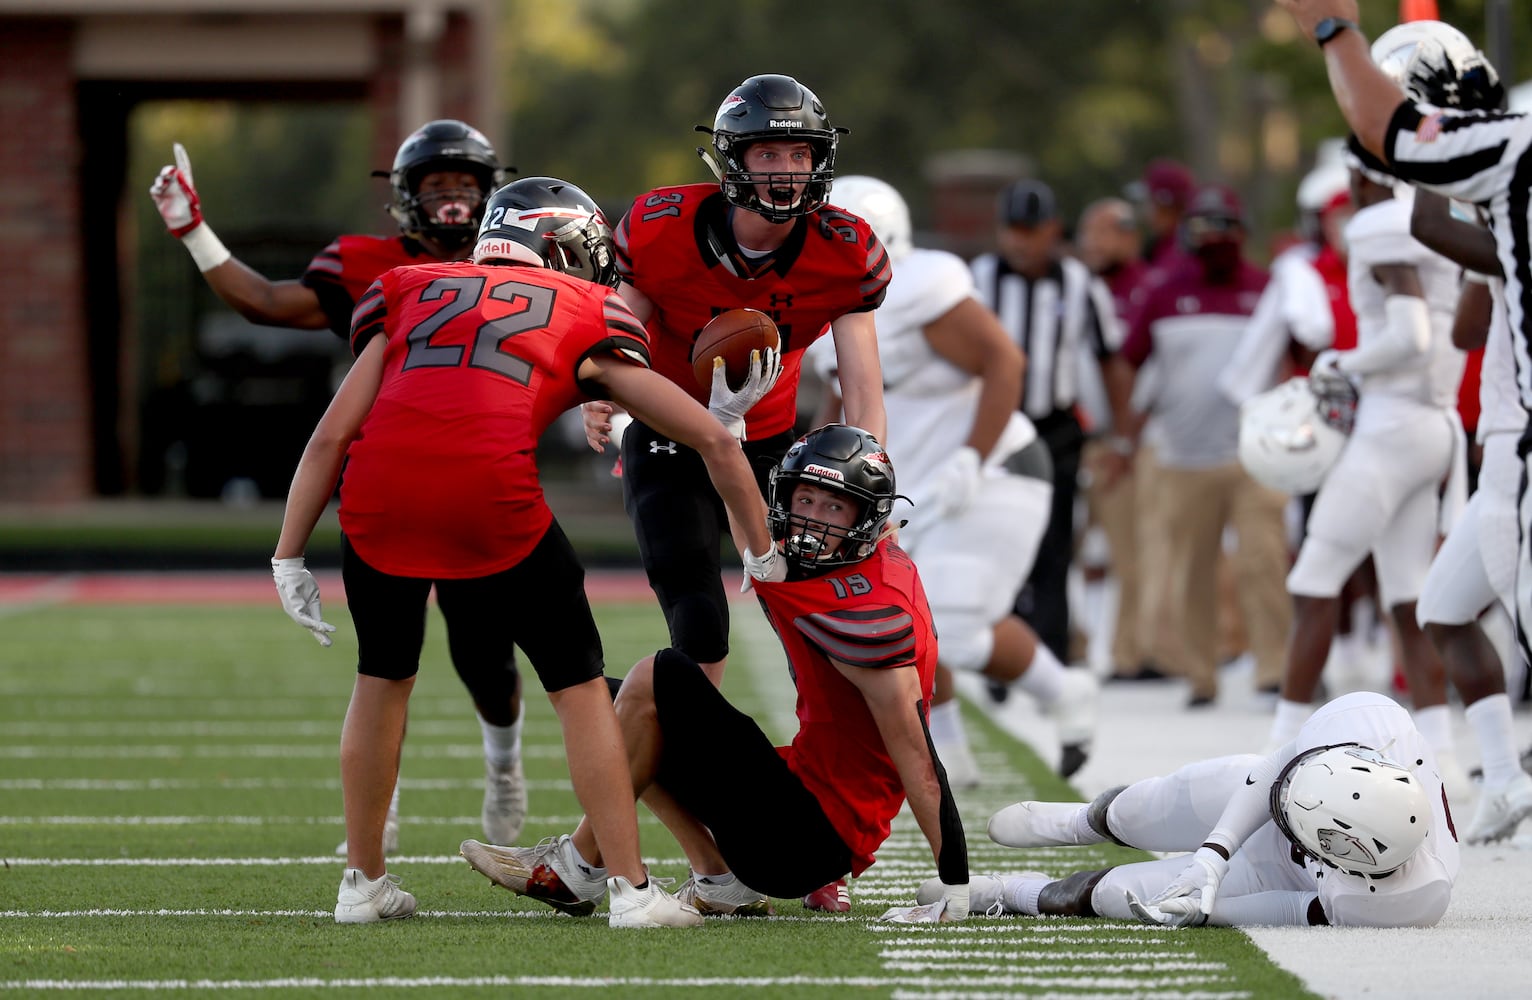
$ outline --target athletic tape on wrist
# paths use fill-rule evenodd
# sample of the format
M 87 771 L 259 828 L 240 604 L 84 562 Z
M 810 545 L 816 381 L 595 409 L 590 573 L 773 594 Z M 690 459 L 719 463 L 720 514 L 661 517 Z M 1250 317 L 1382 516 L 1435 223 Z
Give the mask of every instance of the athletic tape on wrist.
M 205 221 L 181 238 L 183 243 L 201 272 L 206 272 L 228 261 L 232 255 L 212 231 Z

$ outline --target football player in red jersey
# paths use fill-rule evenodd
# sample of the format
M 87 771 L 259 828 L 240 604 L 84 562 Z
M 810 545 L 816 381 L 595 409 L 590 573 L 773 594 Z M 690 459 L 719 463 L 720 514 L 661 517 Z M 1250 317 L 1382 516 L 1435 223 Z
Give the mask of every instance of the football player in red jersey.
M 150 192 L 170 232 L 182 239 L 210 286 L 226 304 L 254 323 L 305 329 L 329 328 L 340 337 L 349 336 L 351 313 L 362 293 L 381 273 L 400 265 L 464 259 L 469 254 L 482 217 L 485 199 L 503 183 L 505 173 L 489 140 L 476 129 L 460 121 L 446 119 L 429 122 L 406 138 L 399 148 L 389 177 L 394 198 L 388 209 L 401 228 L 398 236 L 342 235 L 318 254 L 300 279 L 272 281 L 254 271 L 231 255 L 204 221 L 185 152 L 177 147 L 177 164 L 163 167 Z
M 788 746 L 776 748 L 751 718 L 730 705 L 695 659 L 676 649 L 661 650 L 629 671 L 616 702 L 637 793 L 663 793 L 684 822 L 670 824 L 688 857 L 692 874 L 677 895 L 704 913 L 745 915 L 769 913 L 767 897 L 795 898 L 871 865 L 905 799 L 936 858 L 942 887 L 920 919 L 962 919 L 968 912 L 968 871 L 964 830 L 925 725 L 938 651 L 930 611 L 914 564 L 893 541 L 888 523 L 895 497 L 894 473 L 881 444 L 863 429 L 831 423 L 799 439 L 769 476 L 771 548 L 763 561 L 746 552 L 746 568 L 768 619 L 783 645 L 797 690 L 798 731 Z M 587 819 L 569 834 L 533 848 L 503 848 L 467 841 L 461 850 L 472 866 L 496 883 L 569 912 L 591 912 L 605 887 L 588 871 L 608 859 Z M 771 579 L 770 567 L 786 564 L 786 579 Z
M 794 440 L 797 389 L 803 349 L 829 329 L 837 345 L 846 419 L 880 437 L 886 430 L 873 315 L 892 274 L 887 254 L 865 221 L 827 205 L 840 129 L 832 126 L 818 97 L 789 76 L 765 75 L 749 78 L 726 97 L 715 116 L 710 150 L 698 150 L 722 181 L 658 188 L 636 199 L 615 233 L 622 295 L 651 333 L 654 367 L 724 418 L 744 418 L 745 448 L 761 482 Z M 669 623 L 672 643 L 718 682 L 728 650 L 728 611 L 720 578 L 720 540 L 725 528 L 722 509 L 695 456 L 640 420 L 626 429 L 621 444 L 625 507 L 634 523 L 644 567 Z M 781 375 L 750 383 L 736 395 L 720 384 L 711 395 L 694 380 L 689 356 L 697 334 L 714 315 L 742 306 L 770 314 L 781 332 Z M 595 402 L 584 407 L 587 440 L 600 453 L 612 434 L 612 406 Z
M 755 479 L 733 435 L 672 383 L 650 371 L 646 331 L 612 289 L 611 234 L 593 199 L 572 185 L 552 178 L 526 178 L 492 195 L 471 261 L 396 268 L 382 275 L 359 301 L 351 327 L 355 363 L 308 444 L 295 476 L 272 568 L 287 613 L 324 640 L 333 628 L 322 621 L 317 585 L 303 566 L 302 551 L 346 464 L 339 516 L 344 533 L 343 577 L 358 639 L 358 675 L 340 744 L 349 856 L 335 911 L 337 922 L 367 922 L 411 915 L 415 900 L 387 876 L 381 834 L 396 778 L 407 703 L 419 665 L 428 593 L 435 586 L 456 668 L 472 690 L 480 674 L 502 672 L 518 644 L 551 697 L 564 733 L 571 780 L 611 863 L 614 926 L 687 925 L 700 919 L 645 878 L 617 719 L 603 674 L 601 646 L 583 589 L 583 570 L 543 498 L 534 457 L 539 436 L 560 413 L 596 394 L 608 396 L 697 450 L 749 541 L 766 552 L 771 544 Z
M 181 238 L 214 291 L 230 306 L 253 323 L 307 329 L 328 328 L 342 338 L 349 336 L 353 309 L 375 278 L 396 266 L 463 259 L 471 252 L 486 200 L 505 178 L 494 149 L 483 133 L 457 120 L 436 120 L 415 131 L 399 146 L 389 177 L 394 198 L 388 209 L 401 226 L 398 236 L 341 235 L 316 256 L 301 279 L 271 281 L 230 255 L 203 219 L 188 160 L 178 143 L 175 164 L 163 167 L 150 191 L 171 233 Z M 471 691 L 485 741 L 486 781 L 482 818 L 486 836 L 517 837 L 528 808 L 520 755 L 521 683 L 513 661 L 497 674 L 479 672 Z M 398 850 L 397 788 L 383 835 L 386 851 Z M 336 851 L 346 854 L 345 842 Z

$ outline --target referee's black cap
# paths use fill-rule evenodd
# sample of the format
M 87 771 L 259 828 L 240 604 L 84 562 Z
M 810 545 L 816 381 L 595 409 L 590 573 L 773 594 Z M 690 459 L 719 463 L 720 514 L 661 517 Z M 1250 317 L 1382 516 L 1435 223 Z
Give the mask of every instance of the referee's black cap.
M 1032 179 L 1023 179 L 1014 182 L 1002 191 L 999 201 L 999 220 L 1003 225 L 1034 227 L 1053 220 L 1057 217 L 1057 206 L 1053 191 L 1046 183 Z

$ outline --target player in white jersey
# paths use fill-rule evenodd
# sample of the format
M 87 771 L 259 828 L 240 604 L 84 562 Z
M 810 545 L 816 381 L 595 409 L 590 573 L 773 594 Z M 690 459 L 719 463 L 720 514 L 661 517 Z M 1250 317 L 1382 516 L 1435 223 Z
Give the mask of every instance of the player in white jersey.
M 990 837 L 1012 847 L 1055 847 L 1113 842 L 1149 851 L 1194 853 L 1052 878 L 1039 872 L 970 878 L 970 907 L 977 913 L 996 906 L 1007 913 L 1105 917 L 1179 927 L 1205 923 L 1224 926 L 1325 925 L 1364 927 L 1435 926 L 1447 909 L 1460 861 L 1457 839 L 1431 747 L 1402 708 L 1384 695 L 1361 692 L 1340 697 L 1317 710 L 1292 740 L 1268 756 L 1238 755 L 1195 762 L 1167 775 L 1108 790 L 1090 803 L 1022 802 L 1005 808 L 989 820 Z M 923 885 L 921 900 L 941 891 Z
M 967 264 L 950 252 L 913 248 L 908 208 L 894 187 L 872 177 L 837 178 L 832 202 L 866 219 L 889 252 L 895 273 L 876 315 L 888 422 L 887 450 L 910 494 L 912 505 L 896 508 L 894 520 L 906 519 L 899 540 L 920 571 L 939 637 L 938 678 L 929 717 L 932 738 L 954 785 L 972 785 L 979 779 L 952 690 L 950 670 L 976 671 L 1030 693 L 1054 720 L 1062 750 L 1060 770 L 1067 777 L 1084 764 L 1093 730 L 1097 683 L 1088 671 L 1064 667 L 1013 609 L 1014 597 L 1029 574 L 1049 519 L 1052 490 L 1049 455 L 1031 422 L 1016 409 L 1025 359 L 989 311 L 972 295 L 974 286 Z M 809 350 L 810 362 L 834 391 L 834 346 L 824 339 Z
M 1465 442 L 1456 412 L 1457 391 L 1465 361 L 1450 340 L 1459 268 L 1409 235 L 1414 190 L 1363 164 L 1353 154 L 1350 158 L 1356 211 L 1346 228 L 1349 294 L 1358 325 L 1358 346 L 1353 351 L 1322 351 L 1312 367 L 1308 382 L 1320 397 L 1359 391 L 1353 431 L 1315 499 L 1302 548 L 1286 582 L 1294 601 L 1295 627 L 1268 747 L 1287 742 L 1306 718 L 1335 630 L 1343 584 L 1371 552 L 1382 606 L 1392 615 L 1400 637 L 1402 664 L 1419 725 L 1442 759 L 1454 795 L 1468 792 L 1453 756 L 1443 665 L 1416 622 L 1416 605 L 1434 554 L 1443 510 L 1438 488 L 1445 478 L 1455 482 L 1458 509 L 1466 493 Z
M 1502 623 L 1497 604 L 1513 615 L 1515 602 L 1516 553 L 1507 542 L 1517 534 L 1516 502 L 1522 468 L 1516 446 L 1526 418 L 1518 402 L 1510 333 L 1493 239 L 1485 228 L 1454 218 L 1442 196 L 1419 192 L 1411 228 L 1422 240 L 1466 267 L 1453 341 L 1464 350 L 1483 347 L 1477 439 L 1483 451 L 1478 487 L 1434 559 L 1417 607 L 1417 618 L 1432 639 L 1465 706 L 1465 715 L 1479 748 L 1483 783 L 1475 813 L 1464 835 L 1470 845 L 1506 839 L 1532 811 L 1532 777 L 1521 768 L 1502 663 L 1520 655 L 1512 641 L 1492 645 L 1479 623 Z

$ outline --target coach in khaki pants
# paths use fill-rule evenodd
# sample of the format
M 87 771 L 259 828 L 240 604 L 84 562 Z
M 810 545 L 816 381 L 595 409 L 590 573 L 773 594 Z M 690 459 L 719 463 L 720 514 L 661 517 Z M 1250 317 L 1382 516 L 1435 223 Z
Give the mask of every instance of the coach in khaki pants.
M 1209 186 L 1194 196 L 1185 221 L 1189 257 L 1147 294 L 1130 327 L 1122 350 L 1106 371 L 1117 420 L 1116 435 L 1132 444 L 1136 429 L 1128 415 L 1135 396 L 1152 415 L 1156 452 L 1152 502 L 1157 506 L 1169 581 L 1165 617 L 1178 624 L 1179 642 L 1170 666 L 1190 681 L 1189 707 L 1209 706 L 1217 695 L 1218 564 L 1225 527 L 1233 527 L 1239 541 L 1233 564 L 1246 628 L 1257 664 L 1257 683 L 1263 686 L 1280 680 L 1292 606 L 1283 584 L 1288 564 L 1283 516 L 1286 498 L 1252 482 L 1237 461 L 1238 411 L 1216 388 L 1216 378 L 1228 363 L 1267 280 L 1266 273 L 1243 260 L 1244 217 L 1238 197 L 1226 188 Z M 1140 367 L 1148 363 L 1154 374 L 1134 391 Z

